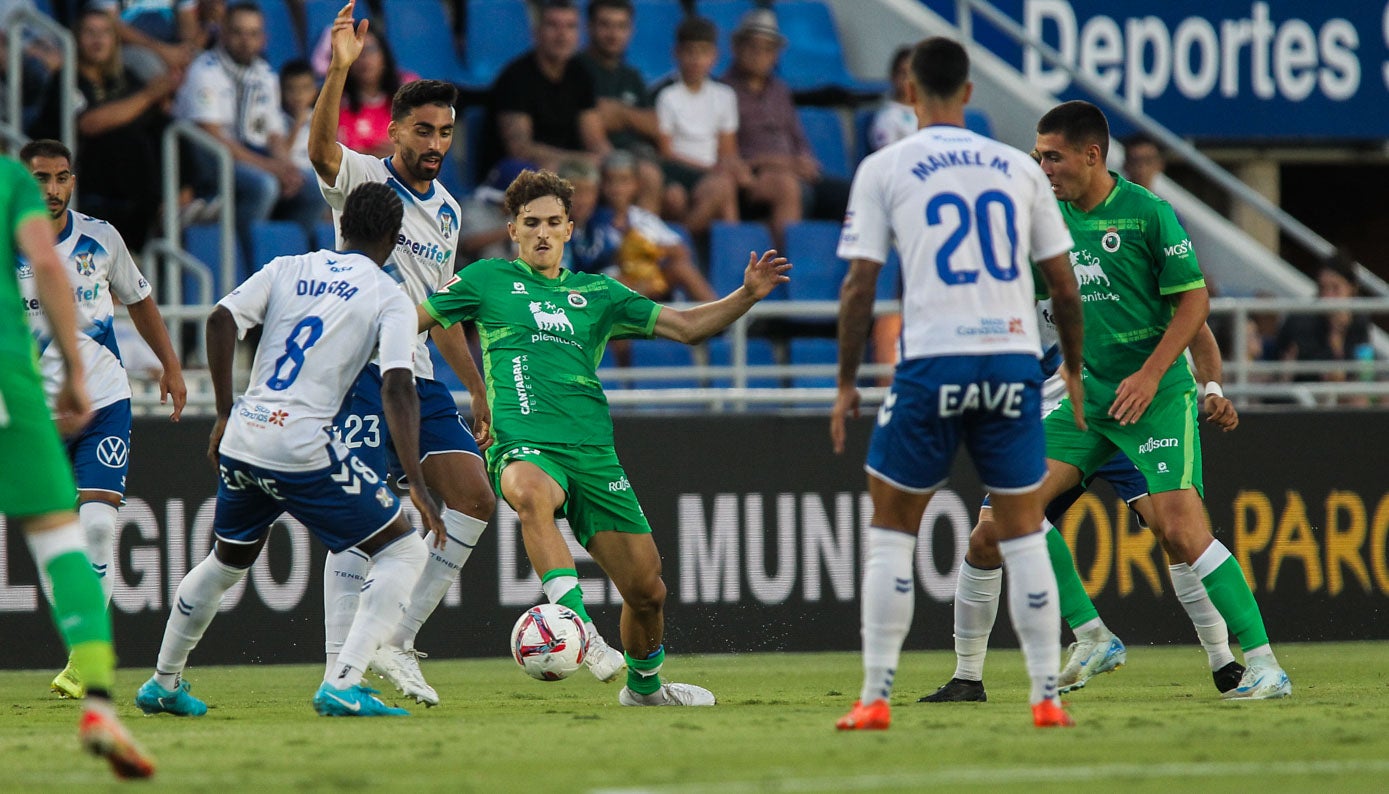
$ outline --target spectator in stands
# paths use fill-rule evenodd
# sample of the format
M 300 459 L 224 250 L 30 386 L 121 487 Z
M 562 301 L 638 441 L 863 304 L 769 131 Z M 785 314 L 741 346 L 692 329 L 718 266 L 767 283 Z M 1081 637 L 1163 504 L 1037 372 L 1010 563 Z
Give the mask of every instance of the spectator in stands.
M 560 163 L 557 174 L 571 183 L 573 187 L 569 216 L 573 229 L 570 239 L 566 244 L 562 266 L 572 271 L 594 273 L 602 271 L 611 259 L 613 251 L 605 249 L 605 238 L 591 233 L 591 224 L 599 205 L 599 169 L 590 159 L 571 158 Z
M 389 45 L 384 39 L 369 30 L 361 54 L 349 70 L 344 88 L 342 108 L 340 112 L 338 140 L 353 150 L 381 157 L 391 156 L 394 152 L 394 145 L 389 136 L 392 102 L 395 93 L 403 83 L 419 79 L 417 74 L 399 69 Z
M 870 151 L 875 151 L 900 140 L 918 131 L 919 125 L 915 112 L 907 97 L 908 86 L 911 80 L 910 64 L 911 46 L 902 46 L 895 51 L 890 63 L 889 76 L 891 83 L 891 92 L 874 115 L 868 131 L 868 145 Z
M 1122 140 L 1125 155 L 1123 165 L 1124 175 L 1126 179 L 1149 190 L 1153 190 L 1153 183 L 1157 176 L 1165 171 L 1166 159 L 1163 150 L 1155 139 L 1144 133 L 1135 133 Z
M 681 219 L 692 234 L 704 234 L 714 220 L 738 221 L 737 192 L 738 184 L 751 184 L 751 172 L 738 156 L 736 137 L 739 122 L 736 96 L 731 88 L 710 78 L 717 55 L 717 29 L 709 19 L 688 16 L 677 29 L 675 51 L 679 79 L 662 89 L 656 97 L 660 149 L 670 199 L 667 216 Z
M 61 50 L 47 39 L 39 37 L 28 37 L 25 42 L 21 58 L 21 70 L 19 80 L 21 103 L 21 117 L 16 125 L 21 129 L 27 129 L 33 124 L 42 106 L 45 88 L 51 74 L 56 74 L 61 67 L 62 59 Z M 21 8 L 35 11 L 31 0 L 0 0 L 0 84 L 8 86 L 9 51 L 8 31 L 4 24 L 10 14 Z M 8 122 L 9 102 L 0 102 L 0 123 Z
M 656 153 L 655 145 L 659 132 L 653 97 L 640 73 L 624 60 L 633 34 L 635 9 L 632 0 L 591 0 L 587 10 L 589 47 L 577 56 L 593 77 L 598 110 L 610 143 L 614 147 L 637 155 L 639 184 L 638 203 L 647 210 L 658 212 L 662 209 L 664 180 Z
M 177 73 L 158 74 L 146 83 L 124 61 L 115 23 L 109 12 L 89 7 L 76 17 L 75 34 L 77 57 L 77 169 L 83 182 L 76 207 L 81 211 L 108 221 L 121 233 L 131 251 L 142 251 L 160 203 L 162 171 L 160 137 L 168 121 L 167 106 L 178 85 Z M 56 72 L 46 88 L 42 109 L 29 134 L 35 138 L 56 138 L 61 134 L 62 81 Z
M 218 46 L 200 55 L 193 63 L 175 101 L 175 116 L 198 124 L 228 148 L 235 161 L 236 225 L 246 266 L 261 264 L 250 262 L 250 229 L 255 222 L 275 216 L 300 223 L 311 236 L 316 222 L 323 217 L 327 207 L 315 185 L 290 158 L 277 76 L 261 55 L 266 41 L 264 17 L 257 5 L 237 1 L 227 7 L 223 39 Z M 216 166 L 212 158 L 200 150 L 198 160 L 203 197 L 215 192 Z
M 148 80 L 163 72 L 182 73 L 206 44 L 198 15 L 198 0 L 91 0 L 86 7 L 107 11 L 115 21 L 128 66 L 141 78 Z
M 1279 359 L 1286 361 L 1352 361 L 1363 356 L 1373 361 L 1374 352 L 1369 340 L 1369 323 L 1366 317 L 1347 311 L 1338 311 L 1333 313 L 1292 314 L 1286 318 L 1279 332 L 1276 344 Z M 1318 297 L 1329 299 L 1351 298 L 1358 294 L 1358 283 L 1352 258 L 1339 250 L 1326 260 L 1317 274 Z M 1348 369 L 1320 374 L 1299 374 L 1292 377 L 1293 382 L 1343 382 L 1352 376 Z M 1362 399 L 1342 401 L 1350 404 L 1368 404 Z
M 317 79 L 309 63 L 301 58 L 285 62 L 280 71 L 280 88 L 289 157 L 294 164 L 304 173 L 304 179 L 312 185 L 315 178 L 312 163 L 308 154 L 311 115 L 319 90 Z
M 586 157 L 595 163 L 611 149 L 597 105 L 592 75 L 575 59 L 579 37 L 579 12 L 572 0 L 547 0 L 542 3 L 534 33 L 534 48 L 506 65 L 491 88 L 492 128 L 493 145 L 487 162 L 493 164 L 504 156 L 552 170 L 564 159 Z
M 778 248 L 783 248 L 785 229 L 805 217 L 842 220 L 848 200 L 849 182 L 825 176 L 808 142 L 787 84 L 774 74 L 785 41 L 772 10 L 761 8 L 745 13 L 733 35 L 733 63 L 724 79 L 737 93 L 739 120 L 737 140 L 740 156 L 752 170 L 754 178 L 744 192 L 744 199 L 753 206 L 764 206 L 770 210 L 773 235 Z
M 515 258 L 515 246 L 511 241 L 507 225 L 510 219 L 502 206 L 506 189 L 522 170 L 520 161 L 508 160 L 495 167 L 471 195 L 459 201 L 461 211 L 457 261 L 466 264 L 485 258 Z

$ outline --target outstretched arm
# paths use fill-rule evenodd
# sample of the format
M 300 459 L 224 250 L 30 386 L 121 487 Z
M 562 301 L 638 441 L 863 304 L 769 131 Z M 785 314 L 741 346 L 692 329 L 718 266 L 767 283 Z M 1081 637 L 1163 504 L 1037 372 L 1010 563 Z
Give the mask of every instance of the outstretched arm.
M 364 20 L 354 28 L 353 15 L 356 0 L 349 0 L 334 20 L 331 32 L 331 61 L 311 117 L 308 149 L 310 160 L 317 174 L 328 184 L 335 185 L 341 165 L 342 154 L 337 142 L 341 102 L 348 71 L 364 48 L 369 20 Z
M 684 310 L 675 310 L 665 306 L 660 310 L 654 331 L 656 336 L 688 344 L 698 344 L 724 329 L 748 311 L 778 285 L 791 280 L 785 275 L 792 265 L 774 250 L 768 250 L 759 257 L 751 251 L 743 285 L 722 299 Z
M 473 419 L 472 430 L 480 449 L 484 449 L 491 444 L 490 423 L 490 408 L 486 400 L 485 384 L 471 354 L 463 325 L 455 324 L 448 328 L 434 327 L 430 332 L 430 336 L 449 365 L 469 392 Z

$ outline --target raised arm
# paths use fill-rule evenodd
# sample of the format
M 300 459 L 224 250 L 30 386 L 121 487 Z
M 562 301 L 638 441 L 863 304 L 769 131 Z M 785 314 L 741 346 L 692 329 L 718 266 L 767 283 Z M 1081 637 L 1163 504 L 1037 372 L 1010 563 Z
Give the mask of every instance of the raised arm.
M 126 306 L 137 331 L 160 361 L 163 371 L 160 378 L 160 389 L 161 405 L 172 397 L 173 405 L 172 421 L 178 422 L 186 403 L 187 391 L 178 358 L 174 351 L 161 315 L 152 296 Z
M 337 141 L 341 102 L 348 71 L 364 48 L 370 20 L 364 20 L 354 28 L 353 17 L 356 0 L 349 0 L 334 20 L 331 31 L 331 61 L 311 117 L 308 150 L 310 160 L 317 174 L 330 185 L 335 185 L 341 164 L 342 154 Z
M 743 285 L 722 299 L 680 311 L 663 306 L 658 316 L 654 331 L 656 336 L 688 344 L 698 344 L 724 329 L 744 314 L 778 285 L 791 280 L 785 274 L 792 265 L 774 250 L 768 250 L 759 257 L 751 251 Z

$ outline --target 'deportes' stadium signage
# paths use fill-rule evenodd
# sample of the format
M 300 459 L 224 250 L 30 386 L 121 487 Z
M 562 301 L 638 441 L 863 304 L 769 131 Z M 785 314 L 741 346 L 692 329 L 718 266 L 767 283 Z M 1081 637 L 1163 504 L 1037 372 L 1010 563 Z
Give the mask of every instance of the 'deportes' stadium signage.
M 856 425 L 852 448 L 843 458 L 830 455 L 822 417 L 631 417 L 617 421 L 619 451 L 656 533 L 668 589 L 668 643 L 674 652 L 849 650 L 858 648 L 858 601 L 865 537 L 871 513 L 860 468 L 871 419 Z M 1234 434 L 1204 433 L 1208 505 L 1219 537 L 1230 547 L 1253 583 L 1272 636 L 1281 641 L 1389 638 L 1389 624 L 1377 617 L 1389 604 L 1389 489 L 1371 461 L 1356 459 L 1351 438 L 1389 437 L 1389 414 L 1249 416 Z M 123 665 L 151 666 L 179 580 L 209 549 L 216 480 L 202 456 L 207 425 L 141 420 L 135 430 L 128 503 L 120 513 L 118 574 L 114 598 L 118 649 Z M 193 664 L 317 661 L 322 653 L 322 549 L 299 523 L 285 519 L 275 529 L 265 554 L 242 584 L 228 594 Z M 1063 520 L 1061 529 L 1076 550 L 1080 573 L 1109 624 L 1131 644 L 1193 642 L 1193 631 L 1175 600 L 1159 546 L 1102 485 Z M 515 514 L 503 507 L 444 604 L 420 635 L 420 647 L 439 656 L 502 656 L 509 628 L 522 609 L 544 598 L 525 557 Z M 982 492 L 966 466 L 959 465 L 949 488 L 932 500 L 916 555 L 917 610 L 909 648 L 949 648 L 954 581 Z M 0 666 L 47 669 L 63 658 L 21 536 L 6 531 L 0 546 L 0 631 L 9 639 Z M 587 555 L 576 549 L 582 583 L 594 617 L 615 637 L 621 598 Z M 1003 618 L 996 632 L 998 644 L 1015 643 Z
M 1116 3 L 1111 0 L 993 0 L 996 6 L 1063 55 L 1065 60 L 1120 97 L 1134 110 L 1141 110 L 1184 137 L 1246 139 L 1377 139 L 1389 135 L 1389 4 L 1382 0 L 1323 0 L 1319 2 L 1275 2 L 1240 0 L 1165 0 L 1159 3 Z M 1068 75 L 980 22 L 976 38 L 1022 71 L 1030 84 L 1066 98 L 1083 97 Z M 953 19 L 953 0 L 929 0 L 928 4 Z

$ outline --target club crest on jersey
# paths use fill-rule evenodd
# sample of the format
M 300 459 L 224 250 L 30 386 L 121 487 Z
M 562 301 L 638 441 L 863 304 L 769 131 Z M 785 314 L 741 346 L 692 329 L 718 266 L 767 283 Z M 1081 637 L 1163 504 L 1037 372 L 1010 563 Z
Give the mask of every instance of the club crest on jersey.
M 588 302 L 586 298 L 581 293 L 575 292 L 569 292 L 567 298 L 568 302 L 570 306 L 577 309 L 581 309 L 587 306 Z
M 20 257 L 17 261 L 17 279 L 28 279 L 33 277 L 33 269 L 26 259 Z
M 1113 253 L 1118 251 L 1122 242 L 1121 238 L 1116 227 L 1110 226 L 1101 239 L 1101 245 L 1106 252 Z
M 447 204 L 443 204 L 440 208 L 437 217 L 440 232 L 445 239 L 450 239 L 457 230 L 459 226 L 458 218 L 452 207 Z
M 574 333 L 574 327 L 565 312 L 564 308 L 547 301 L 543 303 L 534 301 L 529 303 L 529 307 L 540 331 L 564 331 Z
M 96 265 L 93 251 L 82 251 L 74 255 L 74 264 L 76 269 L 79 274 L 85 277 L 91 277 L 96 271 Z

